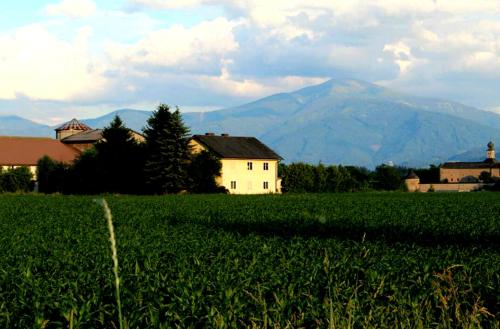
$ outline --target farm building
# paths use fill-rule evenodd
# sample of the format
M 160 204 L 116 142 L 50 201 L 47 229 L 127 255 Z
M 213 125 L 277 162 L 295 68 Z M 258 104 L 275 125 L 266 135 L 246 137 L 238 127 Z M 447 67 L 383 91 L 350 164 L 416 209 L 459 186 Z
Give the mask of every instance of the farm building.
M 221 175 L 218 179 L 218 184 L 225 187 L 233 194 L 248 194 L 281 193 L 281 183 L 278 177 L 278 163 L 282 158 L 272 150 L 254 137 L 235 137 L 224 134 L 219 136 L 210 133 L 203 135 L 194 135 L 190 140 L 194 152 L 205 150 L 210 151 L 221 159 L 222 167 Z M 46 155 L 59 162 L 72 163 L 82 152 L 103 139 L 101 129 L 93 129 L 78 120 L 74 119 L 55 129 L 57 139 L 32 137 L 0 137 L 0 167 L 6 169 L 24 166 L 29 167 L 36 180 L 36 166 L 39 159 Z M 141 143 L 145 138 L 139 133 L 131 131 L 134 138 Z
M 220 158 L 222 166 L 221 175 L 218 179 L 218 184 L 225 187 L 232 194 L 254 194 L 277 193 L 281 193 L 281 182 L 278 176 L 278 162 L 283 159 L 267 146 L 254 137 L 236 137 L 225 134 L 217 135 L 210 133 L 203 135 L 195 135 L 191 138 L 190 143 L 194 152 L 200 152 L 206 150 L 211 152 Z
M 93 129 L 73 118 L 72 120 L 55 129 L 56 133 L 56 139 L 51 138 L 33 137 L 22 137 L 0 136 L 0 166 L 4 169 L 14 168 L 22 166 L 28 167 L 35 177 L 37 161 L 41 158 L 46 155 L 55 160 L 66 163 L 72 163 L 80 153 L 89 148 L 94 144 L 102 139 L 102 129 Z M 132 135 L 139 141 L 143 141 L 144 137 L 136 132 L 132 131 Z

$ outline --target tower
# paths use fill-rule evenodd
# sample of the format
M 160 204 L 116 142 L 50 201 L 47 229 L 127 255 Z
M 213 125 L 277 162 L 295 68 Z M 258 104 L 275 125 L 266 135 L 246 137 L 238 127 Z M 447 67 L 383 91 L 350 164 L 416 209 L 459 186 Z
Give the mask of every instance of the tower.
M 487 150 L 487 159 L 490 160 L 490 159 L 494 160 L 495 158 L 495 151 L 494 144 L 491 140 L 487 145 L 488 149 Z
M 405 185 L 408 192 L 414 192 L 419 191 L 420 187 L 420 180 L 413 170 L 411 170 L 405 178 Z
M 91 130 L 91 128 L 77 120 L 78 119 L 72 119 L 72 120 L 66 123 L 55 129 L 56 133 L 56 139 L 61 140 L 67 137 L 74 135 L 83 131 Z

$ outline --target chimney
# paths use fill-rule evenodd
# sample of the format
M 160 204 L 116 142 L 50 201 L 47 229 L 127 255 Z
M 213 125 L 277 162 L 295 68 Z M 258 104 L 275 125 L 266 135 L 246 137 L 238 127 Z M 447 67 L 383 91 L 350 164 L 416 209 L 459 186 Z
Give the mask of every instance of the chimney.
M 212 136 L 216 135 L 212 132 L 209 132 L 205 133 L 205 136 Z
M 227 133 L 222 133 L 221 136 L 224 137 L 229 137 L 229 134 Z

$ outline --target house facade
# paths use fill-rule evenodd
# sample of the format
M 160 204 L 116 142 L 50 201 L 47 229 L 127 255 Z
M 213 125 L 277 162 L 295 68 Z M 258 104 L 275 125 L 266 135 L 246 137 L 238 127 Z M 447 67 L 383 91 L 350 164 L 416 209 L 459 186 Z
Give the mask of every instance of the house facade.
M 258 194 L 281 193 L 281 181 L 278 177 L 278 167 L 279 161 L 283 159 L 267 146 L 254 137 L 238 137 L 230 136 L 226 134 L 218 135 L 208 133 L 204 135 L 195 135 L 191 137 L 190 145 L 195 154 L 204 150 L 215 154 L 220 160 L 222 165 L 221 174 L 217 179 L 218 184 L 225 187 L 231 194 Z

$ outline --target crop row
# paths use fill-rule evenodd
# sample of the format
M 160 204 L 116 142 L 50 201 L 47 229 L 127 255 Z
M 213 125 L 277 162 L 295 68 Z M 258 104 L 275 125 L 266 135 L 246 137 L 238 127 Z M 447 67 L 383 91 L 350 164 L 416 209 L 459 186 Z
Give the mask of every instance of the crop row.
M 500 309 L 500 252 L 491 237 L 498 233 L 499 220 L 492 216 L 500 207 L 500 203 L 487 194 L 412 196 L 397 194 L 361 194 L 357 195 L 297 195 L 268 197 L 186 196 L 151 197 L 108 197 L 113 214 L 118 244 L 123 312 L 129 328 L 216 328 L 267 327 L 271 328 L 380 327 L 479 327 L 499 327 Z M 90 197 L 32 196 L 2 196 L 0 203 L 0 328 L 102 328 L 119 327 L 107 228 L 101 209 Z M 423 239 L 427 233 L 433 234 L 433 239 Z M 463 236 L 467 243 L 458 243 Z

